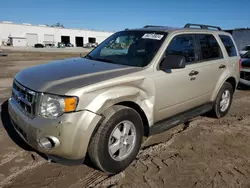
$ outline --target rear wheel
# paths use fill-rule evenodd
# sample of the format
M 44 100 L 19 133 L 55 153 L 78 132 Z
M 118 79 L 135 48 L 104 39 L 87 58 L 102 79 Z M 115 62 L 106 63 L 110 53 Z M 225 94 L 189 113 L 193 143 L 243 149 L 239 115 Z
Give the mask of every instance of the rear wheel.
M 213 106 L 212 115 L 218 118 L 224 117 L 228 112 L 230 108 L 232 102 L 233 96 L 233 87 L 230 83 L 226 82 L 225 82 L 221 88 L 218 94 Z
M 142 140 L 143 134 L 143 125 L 142 120 L 139 114 L 134 110 L 130 108 L 124 106 L 116 105 L 105 111 L 104 114 L 105 118 L 92 138 L 89 145 L 88 152 L 90 158 L 94 165 L 103 171 L 113 174 L 118 173 L 122 171 L 130 165 L 135 158 L 140 148 Z

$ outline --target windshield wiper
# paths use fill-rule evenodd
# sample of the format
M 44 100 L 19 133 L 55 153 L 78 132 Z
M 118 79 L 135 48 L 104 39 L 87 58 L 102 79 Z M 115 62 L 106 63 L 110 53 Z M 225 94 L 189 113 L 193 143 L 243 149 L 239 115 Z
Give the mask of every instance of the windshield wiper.
M 92 60 L 107 62 L 110 63 L 115 63 L 115 62 L 109 59 L 101 58 L 96 58 Z
M 106 62 L 111 63 L 115 63 L 115 62 L 109 59 L 101 58 L 95 58 L 90 55 L 88 55 L 84 57 L 92 60 Z

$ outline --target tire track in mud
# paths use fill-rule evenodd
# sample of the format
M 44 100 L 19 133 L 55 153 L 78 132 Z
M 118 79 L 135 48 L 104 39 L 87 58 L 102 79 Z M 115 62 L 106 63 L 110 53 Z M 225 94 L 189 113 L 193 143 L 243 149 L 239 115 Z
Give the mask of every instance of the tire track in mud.
M 87 179 L 87 181 L 95 182 L 90 184 L 89 183 L 81 184 L 85 187 L 105 187 L 114 186 L 125 177 L 129 180 L 130 184 L 126 186 L 141 188 L 159 187 L 159 183 L 158 185 L 156 184 L 152 181 L 150 181 L 150 174 L 152 173 L 157 174 L 162 173 L 162 167 L 157 164 L 161 163 L 164 167 L 166 164 L 162 162 L 160 158 L 153 160 L 153 157 L 158 153 L 163 150 L 165 150 L 177 139 L 179 134 L 186 130 L 188 128 L 184 128 L 180 130 L 178 130 L 178 129 L 172 133 L 169 139 L 163 143 L 153 144 L 141 149 L 139 153 L 134 161 L 129 168 L 119 174 L 108 177 L 106 176 L 100 176 L 104 179 L 103 180 L 96 184 L 95 180 L 91 178 L 96 178 L 93 176 Z M 139 166 L 143 165 L 146 169 L 146 170 L 143 177 L 139 177 L 141 176 L 135 172 L 133 168 L 137 168 L 139 164 Z M 164 179 L 159 180 L 163 186 L 165 184 Z M 149 159 L 151 160 L 146 160 Z
M 84 187 L 94 187 L 99 184 L 99 183 L 104 181 L 104 180 L 108 178 L 108 176 L 97 170 L 92 171 L 94 172 L 89 173 L 86 177 L 82 178 L 74 184 L 69 187 L 69 188 Z
M 176 170 L 165 171 L 170 169 L 169 165 L 175 161 L 180 162 L 180 164 L 183 160 L 183 156 L 179 156 L 178 151 L 175 154 L 174 148 L 169 148 L 172 143 L 179 139 L 180 133 L 188 134 L 188 131 L 192 131 L 196 128 L 201 128 L 202 132 L 206 131 L 210 133 L 214 131 L 211 126 L 218 125 L 223 126 L 218 128 L 218 130 L 225 128 L 225 134 L 230 134 L 233 132 L 226 130 L 227 126 L 228 128 L 227 122 L 229 122 L 235 132 L 243 130 L 249 130 L 249 116 L 240 116 L 231 115 L 219 120 L 203 117 L 197 120 L 192 122 L 189 128 L 185 131 L 182 130 L 173 132 L 171 137 L 168 141 L 152 146 L 150 146 L 145 149 L 140 151 L 136 161 L 137 165 L 142 162 L 147 170 L 141 173 L 140 177 L 143 177 L 145 182 L 152 187 L 168 187 L 172 187 L 171 185 L 169 184 L 167 185 L 167 177 L 176 176 L 173 174 L 168 175 Z M 215 184 L 220 187 L 228 187 L 229 183 L 225 182 L 229 180 L 221 180 L 221 174 L 219 171 L 215 174 L 214 181 L 212 177 L 211 182 L 207 184 L 207 181 L 204 180 L 195 182 L 191 187 L 205 187 L 203 186 L 214 187 Z M 247 175 L 249 178 L 249 170 L 247 174 L 247 172 L 243 170 L 238 170 L 239 168 L 232 167 L 230 170 L 231 171 L 237 172 L 239 176 L 247 183 Z M 168 157 L 161 152 L 168 151 L 169 149 L 169 153 L 174 153 Z M 137 170 L 138 171 L 136 167 L 132 167 L 133 177 Z M 122 179 L 122 183 L 118 183 L 121 188 L 123 184 L 129 181 L 123 181 Z M 227 179 L 232 179 L 239 182 L 235 177 L 230 177 Z M 241 129 L 236 125 L 241 121 Z M 177 186 L 178 184 L 177 178 L 175 182 L 176 183 L 173 187 L 178 187 Z M 198 170 L 196 169 L 189 168 L 190 172 Z M 182 172 L 185 178 L 185 175 L 189 176 L 187 172 Z M 199 165 L 198 159 L 196 164 L 193 166 Z M 200 127 L 200 124 L 205 125 L 205 127 Z M 206 164 L 201 163 L 201 166 L 206 166 Z M 242 187 L 235 184 L 234 188 L 235 187 Z M 223 172 L 223 165 L 220 167 Z M 190 150 L 194 150 L 194 148 L 190 147 Z M 221 164 L 225 163 L 222 159 Z M 223 134 L 220 130 L 218 133 Z M 214 167 L 215 170 L 219 167 Z M 217 129 L 215 126 L 215 133 Z M 232 184 L 236 183 L 232 181 Z M 196 155 L 201 155 L 197 153 Z M 170 163 L 167 161 L 171 161 Z M 142 168 L 141 166 L 138 168 Z M 247 184 L 250 185 L 250 183 Z
M 12 161 L 14 159 L 19 156 L 21 156 L 26 152 L 24 151 L 16 152 L 12 151 L 14 152 L 10 152 L 4 155 L 1 160 L 0 163 L 0 169 L 1 167 L 2 166 L 7 163 Z
M 6 132 L 0 132 L 0 141 L 4 139 L 3 138 L 6 136 Z M 0 108 L 0 112 L 1 114 L 1 110 Z M 0 120 L 1 122 L 1 118 L 0 116 Z
M 40 166 L 46 162 L 47 161 L 41 160 L 37 162 L 34 162 L 26 166 L 24 166 L 16 172 L 4 178 L 4 180 L 0 182 L 0 187 L 2 187 L 6 186 L 11 183 L 12 180 L 21 174 L 25 173 L 26 171 L 31 170 L 38 167 L 39 166 Z
M 1 92 L 5 89 L 10 89 L 12 85 L 13 80 L 14 79 L 10 77 L 8 78 L 4 77 L 6 78 L 0 78 L 0 90 L 1 88 L 0 92 Z

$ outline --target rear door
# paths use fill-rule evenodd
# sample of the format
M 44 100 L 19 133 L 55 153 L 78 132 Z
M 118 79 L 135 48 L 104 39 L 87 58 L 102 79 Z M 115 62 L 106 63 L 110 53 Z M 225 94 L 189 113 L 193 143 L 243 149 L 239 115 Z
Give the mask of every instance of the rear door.
M 211 34 L 195 34 L 196 40 L 199 47 L 199 61 L 196 63 L 194 68 L 198 73 L 195 77 L 195 81 L 197 89 L 197 95 L 199 95 L 202 99 L 203 100 L 199 102 L 205 103 L 209 102 L 210 99 L 218 81 L 223 72 L 227 70 L 226 68 L 227 64 L 226 60 L 223 57 L 222 51 L 217 40 L 215 36 Z

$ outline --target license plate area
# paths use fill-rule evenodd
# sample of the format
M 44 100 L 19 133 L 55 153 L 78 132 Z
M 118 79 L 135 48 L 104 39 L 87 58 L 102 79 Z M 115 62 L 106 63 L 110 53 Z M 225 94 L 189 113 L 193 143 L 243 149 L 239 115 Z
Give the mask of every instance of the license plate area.
M 13 126 L 18 132 L 27 143 L 28 141 L 28 137 L 25 131 L 16 123 L 14 122 L 16 121 L 11 120 L 13 121 L 11 121 Z

